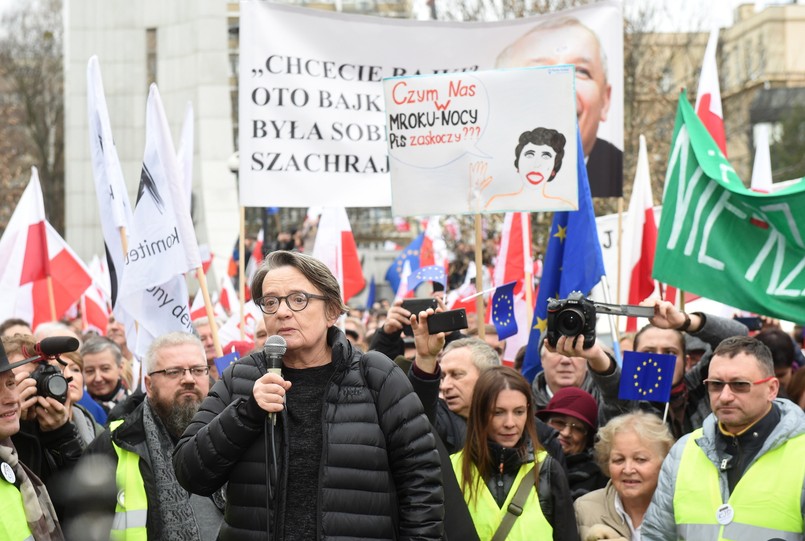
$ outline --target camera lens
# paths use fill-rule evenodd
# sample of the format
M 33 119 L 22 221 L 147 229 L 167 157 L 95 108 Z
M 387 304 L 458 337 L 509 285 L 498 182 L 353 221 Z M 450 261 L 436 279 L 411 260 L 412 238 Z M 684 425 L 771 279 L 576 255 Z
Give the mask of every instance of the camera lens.
M 585 322 L 584 314 L 579 310 L 575 308 L 566 308 L 557 315 L 556 322 L 557 331 L 561 334 L 567 336 L 576 336 L 583 333 Z
M 66 379 L 58 374 L 56 374 L 51 376 L 47 379 L 45 384 L 48 394 L 52 397 L 58 399 L 63 396 L 67 396 L 68 386 Z

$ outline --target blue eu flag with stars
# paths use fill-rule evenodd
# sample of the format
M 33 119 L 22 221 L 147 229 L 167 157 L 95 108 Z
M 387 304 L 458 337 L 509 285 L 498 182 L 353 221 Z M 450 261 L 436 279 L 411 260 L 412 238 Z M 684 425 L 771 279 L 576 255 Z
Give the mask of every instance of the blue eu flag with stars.
M 540 349 L 547 331 L 547 303 L 549 298 L 561 299 L 567 297 L 572 291 L 579 291 L 586 294 L 598 283 L 605 274 L 600 244 L 598 238 L 592 201 L 581 140 L 577 130 L 578 157 L 577 161 L 578 181 L 578 200 L 579 210 L 558 212 L 554 213 L 533 318 L 522 371 L 528 381 L 532 381 L 542 368 L 540 354 Z
M 504 340 L 509 337 L 517 334 L 518 330 L 514 310 L 514 291 L 517 281 L 513 281 L 496 288 L 492 300 L 492 321 L 495 326 L 499 339 Z
M 426 281 L 437 282 L 441 284 L 446 290 L 446 285 L 447 279 L 445 269 L 444 267 L 437 265 L 430 265 L 432 266 L 421 267 L 414 272 L 408 280 L 408 287 L 409 291 L 413 291 L 422 283 Z
M 392 292 L 396 292 L 399 288 L 405 262 L 407 261 L 412 272 L 420 268 L 420 254 L 425 234 L 421 233 L 407 246 L 401 252 L 395 259 L 389 268 L 386 273 L 385 278 L 390 284 Z
M 677 356 L 664 354 L 642 352 L 626 351 L 623 357 L 622 373 L 619 390 L 619 398 L 623 400 L 645 400 L 655 402 L 668 402 L 671 394 L 673 376 Z

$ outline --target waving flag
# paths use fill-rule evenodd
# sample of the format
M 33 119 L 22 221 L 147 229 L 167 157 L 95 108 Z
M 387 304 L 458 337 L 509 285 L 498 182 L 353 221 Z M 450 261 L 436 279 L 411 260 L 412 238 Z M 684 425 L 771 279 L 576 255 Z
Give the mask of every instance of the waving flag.
M 655 402 L 668 402 L 671 394 L 673 377 L 676 360 L 676 356 L 663 354 L 629 351 L 623 353 L 623 363 L 619 391 L 619 400 L 645 400 Z
M 545 335 L 547 324 L 547 302 L 549 298 L 565 298 L 573 291 L 580 291 L 586 294 L 596 285 L 605 274 L 600 244 L 598 238 L 587 175 L 581 144 L 580 136 L 576 136 L 579 149 L 577 165 L 579 189 L 579 210 L 554 213 L 543 271 L 534 312 L 534 316 L 523 367 L 523 374 L 531 382 L 541 369 L 540 350 Z
M 153 338 L 170 331 L 193 332 L 188 307 L 188 294 L 184 273 L 201 266 L 201 260 L 186 198 L 183 176 L 179 169 L 170 133 L 158 89 L 152 83 L 147 101 L 146 122 L 146 142 L 136 208 L 130 230 L 129 250 L 125 259 L 125 266 L 119 294 L 119 301 L 138 323 L 136 354 L 143 355 Z
M 370 279 L 368 292 L 366 297 L 365 308 L 367 312 L 373 308 L 376 298 L 376 285 L 374 275 Z
M 510 212 L 505 214 L 500 243 L 493 274 L 493 284 L 498 285 L 516 281 L 513 291 L 514 312 L 516 319 L 523 323 L 518 326 L 517 333 L 509 337 L 506 342 L 506 348 L 503 359 L 513 361 L 516 354 L 522 346 L 527 344 L 530 330 L 526 322 L 529 316 L 533 311 L 533 260 L 531 250 L 531 227 L 530 214 L 522 212 Z M 532 291 L 526 291 L 526 287 L 532 288 Z M 528 298 L 531 304 L 527 303 Z
M 805 290 L 805 221 L 805 180 L 800 179 L 771 194 L 763 194 L 747 189 L 723 154 L 719 153 L 711 137 L 693 111 L 683 91 L 679 101 L 673 143 L 668 165 L 653 276 L 661 281 L 739 309 L 793 321 L 805 321 L 805 304 L 801 293 Z
M 431 216 L 428 220 L 425 228 L 423 241 L 420 252 L 420 265 L 425 266 L 436 265 L 447 269 L 448 265 L 448 250 L 442 234 L 442 229 L 440 226 L 440 216 Z
M 496 288 L 492 298 L 492 321 L 496 328 L 499 339 L 504 340 L 517 334 L 518 329 L 514 309 L 514 288 L 518 282 L 511 282 Z
M 653 201 L 645 136 L 641 135 L 639 141 L 639 151 L 634 184 L 624 229 L 626 253 L 628 258 L 624 270 L 626 274 L 621 276 L 621 283 L 629 289 L 626 298 L 628 304 L 637 304 L 652 294 L 655 289 L 655 282 L 651 275 L 654 263 L 654 255 L 656 248 L 657 228 L 654 218 Z M 637 331 L 637 318 L 629 317 L 627 321 L 626 331 Z
M 772 189 L 773 180 L 772 177 L 772 168 L 770 158 L 770 148 L 769 133 L 770 129 L 768 124 L 762 123 L 754 126 L 755 140 L 755 147 L 756 147 L 751 180 L 751 189 L 758 192 L 765 193 L 769 193 Z
M 53 307 L 56 318 L 62 317 L 79 299 L 91 284 L 89 272 L 85 265 L 49 223 L 45 219 L 43 198 L 36 168 L 32 168 L 31 180 L 23 193 L 0 241 L 0 259 L 3 263 L 0 272 L 0 321 L 14 316 L 30 321 L 34 328 L 41 323 L 53 320 L 48 279 L 52 288 Z
M 717 68 L 716 55 L 719 33 L 718 28 L 714 28 L 710 34 L 704 55 L 697 93 L 695 108 L 697 114 L 723 154 L 727 155 L 726 139 L 720 90 Z
M 419 285 L 426 281 L 435 282 L 441 284 L 443 288 L 446 288 L 447 278 L 445 269 L 443 266 L 435 265 L 425 267 L 421 267 L 414 272 L 408 280 L 408 290 L 411 291 L 415 290 Z
M 109 262 L 109 268 L 112 305 L 116 304 L 118 290 L 124 267 L 124 238 L 121 233 L 126 231 L 132 220 L 132 212 L 122 171 L 113 138 L 100 69 L 97 57 L 93 56 L 89 60 L 87 70 L 87 94 L 89 121 L 90 148 L 94 181 L 99 205 L 101 226 Z
M 409 272 L 413 272 L 420 267 L 420 254 L 425 235 L 421 233 L 407 246 L 403 250 L 395 259 L 387 271 L 385 277 L 394 291 L 399 291 L 404 268 L 407 262 Z
M 343 299 L 345 303 L 362 290 L 366 284 L 348 216 L 344 207 L 326 207 L 322 210 L 312 255 L 326 264 L 336 277 L 342 290 Z

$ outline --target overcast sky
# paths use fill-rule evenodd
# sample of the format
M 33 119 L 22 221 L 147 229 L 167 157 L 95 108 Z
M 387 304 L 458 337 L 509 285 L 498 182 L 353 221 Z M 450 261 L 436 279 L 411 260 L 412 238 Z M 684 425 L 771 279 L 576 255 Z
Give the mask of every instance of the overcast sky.
M 731 25 L 732 17 L 735 8 L 740 4 L 752 2 L 737 0 L 624 0 L 625 11 L 636 5 L 653 4 L 664 11 L 665 15 L 658 23 L 657 30 L 664 31 L 709 30 L 716 22 L 725 27 Z M 12 6 L 21 4 L 21 0 L 0 0 L 0 13 Z M 426 0 L 414 0 L 415 11 L 427 17 L 427 10 L 424 6 Z

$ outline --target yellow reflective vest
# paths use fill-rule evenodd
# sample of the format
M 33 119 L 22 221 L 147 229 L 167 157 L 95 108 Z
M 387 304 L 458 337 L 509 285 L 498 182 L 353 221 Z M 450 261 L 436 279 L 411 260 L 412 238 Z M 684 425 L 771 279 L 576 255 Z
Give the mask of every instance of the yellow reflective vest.
M 695 442 L 703 433 L 701 428 L 691 434 L 686 443 L 679 464 L 673 502 L 679 540 L 702 541 L 754 541 L 771 539 L 783 541 L 801 541 L 803 537 L 803 520 L 800 500 L 805 476 L 805 434 L 794 437 L 779 447 L 760 455 L 740 479 L 727 502 L 723 501 L 720 482 L 722 474 Z
M 147 515 L 147 498 L 143 481 L 139 467 L 140 457 L 136 454 L 119 447 L 111 440 L 117 456 L 116 481 L 118 492 L 114 519 L 111 534 L 112 541 L 147 541 L 146 525 Z M 109 432 L 114 431 L 123 421 L 117 420 L 110 423 Z
M 33 537 L 28 525 L 25 514 L 22 496 L 19 490 L 16 486 L 4 480 L 0 479 L 0 502 L 2 502 L 2 511 L 0 511 L 0 539 L 10 541 L 33 541 Z
M 548 454 L 544 451 L 537 453 L 537 461 L 532 464 L 522 464 L 503 505 L 499 507 L 484 481 L 480 477 L 480 473 L 474 464 L 472 470 L 473 478 L 471 483 L 479 488 L 472 502 L 468 501 L 469 493 L 464 493 L 464 499 L 468 506 L 476 530 L 481 541 L 487 541 L 491 540 L 507 512 L 509 506 L 522 480 L 532 467 L 536 468 L 539 476 L 539 468 Z M 553 528 L 543 514 L 536 489 L 531 490 L 523 508 L 523 513 L 516 520 L 506 539 L 510 541 L 549 541 L 553 539 Z M 463 450 L 450 456 L 459 485 L 463 487 L 463 477 L 461 471 L 461 466 Z

